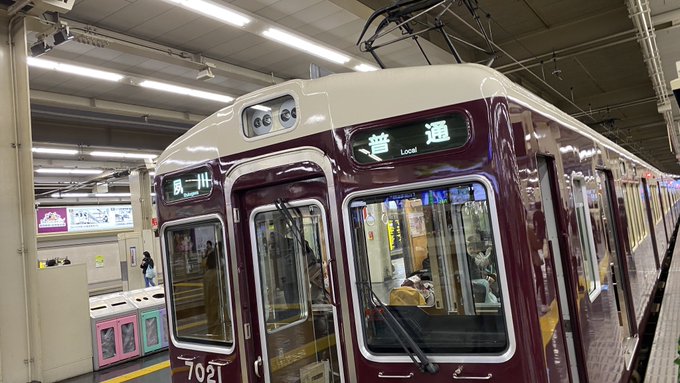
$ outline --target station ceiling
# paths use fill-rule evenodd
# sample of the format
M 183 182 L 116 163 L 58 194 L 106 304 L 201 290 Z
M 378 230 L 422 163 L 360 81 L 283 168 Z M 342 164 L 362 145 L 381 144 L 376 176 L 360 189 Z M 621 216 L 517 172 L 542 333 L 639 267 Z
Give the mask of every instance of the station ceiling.
M 139 86 L 140 81 L 149 80 L 235 97 L 268 85 L 295 78 L 309 78 L 312 62 L 330 72 L 350 72 L 353 67 L 332 63 L 266 38 L 250 27 L 238 28 L 189 10 L 169 0 L 76 0 L 73 9 L 61 17 L 69 26 L 76 39 L 56 46 L 40 58 L 123 74 L 126 80 L 110 82 L 33 67 L 30 72 L 34 141 L 84 147 L 95 146 L 160 151 L 189 127 L 228 103 L 160 91 Z M 524 0 L 502 1 L 478 0 L 480 20 L 496 45 L 498 56 L 491 66 L 661 169 L 680 175 L 680 165 L 670 150 L 666 124 L 657 109 L 657 98 L 625 0 Z M 289 31 L 349 55 L 354 63 L 375 64 L 370 55 L 360 51 L 356 44 L 364 24 L 374 10 L 393 4 L 393 0 L 212 0 L 254 18 L 258 27 L 271 27 Z M 649 0 L 666 84 L 678 76 L 675 63 L 680 57 L 680 2 L 668 0 Z M 442 18 L 465 62 L 485 62 L 489 56 L 465 44 L 484 45 L 484 40 L 470 27 L 475 23 L 466 8 L 456 2 Z M 427 64 L 410 39 L 378 51 L 388 68 Z M 423 47 L 434 64 L 456 62 L 439 37 L 432 33 L 421 36 Z M 30 23 L 29 45 L 37 41 L 47 27 L 42 23 Z M 209 65 L 215 78 L 199 81 L 197 74 Z M 673 100 L 676 125 L 680 114 Z M 4 8 L 15 2 L 4 0 Z

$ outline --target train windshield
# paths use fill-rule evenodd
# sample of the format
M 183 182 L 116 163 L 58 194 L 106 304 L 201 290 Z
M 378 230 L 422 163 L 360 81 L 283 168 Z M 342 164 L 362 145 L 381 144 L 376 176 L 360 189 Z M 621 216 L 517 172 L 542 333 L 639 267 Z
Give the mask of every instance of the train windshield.
M 363 331 L 367 349 L 374 354 L 404 354 L 403 348 L 378 310 L 383 304 L 424 352 L 430 354 L 500 354 L 508 347 L 508 339 L 496 249 L 491 222 L 487 189 L 480 183 L 473 182 L 461 185 L 414 190 L 356 198 L 350 204 L 359 301 L 361 306 Z

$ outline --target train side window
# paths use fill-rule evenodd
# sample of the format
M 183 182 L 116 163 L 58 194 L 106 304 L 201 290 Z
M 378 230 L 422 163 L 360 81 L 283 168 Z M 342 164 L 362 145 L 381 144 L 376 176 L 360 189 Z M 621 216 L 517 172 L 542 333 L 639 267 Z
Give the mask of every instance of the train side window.
M 581 245 L 581 256 L 587 288 L 591 301 L 595 299 L 599 294 L 601 290 L 599 271 L 596 254 L 589 205 L 584 179 L 579 176 L 572 179 L 575 214 L 578 228 L 578 234 Z
M 233 344 L 232 317 L 228 287 L 227 264 L 222 224 L 215 220 L 171 226 L 164 233 L 167 255 L 167 267 L 169 279 L 172 329 L 175 339 L 181 342 L 185 342 L 229 347 Z
M 652 196 L 653 201 L 654 199 L 654 220 L 655 224 L 659 224 L 658 223 L 661 219 L 661 208 L 659 196 L 658 185 L 652 185 L 652 190 L 650 193 Z
M 499 268 L 498 246 L 494 238 L 487 190 L 481 183 L 473 182 L 461 185 L 421 189 L 356 198 L 350 202 L 357 285 L 363 331 L 367 350 L 377 354 L 404 354 L 399 342 L 381 319 L 373 293 L 393 314 L 424 352 L 440 354 L 498 354 L 508 347 L 508 338 L 501 280 L 504 276 Z
M 627 229 L 629 241 L 629 246 L 631 250 L 635 248 L 638 242 L 637 227 L 635 224 L 635 214 L 633 208 L 633 198 L 631 194 L 630 190 L 627 184 L 623 184 L 623 196 L 625 205 L 625 209 L 627 218 Z
M 633 190 L 637 193 L 635 196 L 635 204 L 637 207 L 638 225 L 640 226 L 640 230 L 641 236 L 640 241 L 647 236 L 647 226 L 645 225 L 645 221 L 642 206 L 642 202 L 644 199 L 644 192 L 642 189 L 642 184 L 638 182 L 633 186 Z

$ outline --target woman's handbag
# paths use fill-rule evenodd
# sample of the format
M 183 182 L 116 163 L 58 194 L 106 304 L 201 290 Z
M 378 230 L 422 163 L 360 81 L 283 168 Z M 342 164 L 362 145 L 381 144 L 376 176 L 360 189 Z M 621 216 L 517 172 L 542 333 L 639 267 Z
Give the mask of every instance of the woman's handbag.
M 155 278 L 157 274 L 156 275 L 155 269 L 151 266 L 149 265 L 146 270 L 145 275 L 145 277 L 151 279 Z

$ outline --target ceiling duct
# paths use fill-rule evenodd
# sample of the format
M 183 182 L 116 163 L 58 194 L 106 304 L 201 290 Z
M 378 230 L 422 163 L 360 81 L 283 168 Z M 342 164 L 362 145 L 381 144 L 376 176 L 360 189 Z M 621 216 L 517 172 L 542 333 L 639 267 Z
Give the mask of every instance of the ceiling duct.
M 637 31 L 639 44 L 640 44 L 644 60 L 647 66 L 649 75 L 657 98 L 657 105 L 659 113 L 663 115 L 666 124 L 671 151 L 675 152 L 676 158 L 680 159 L 680 141 L 678 137 L 678 128 L 674 122 L 673 117 L 670 98 L 668 96 L 667 82 L 665 80 L 658 47 L 656 41 L 654 27 L 651 16 L 650 5 L 648 0 L 628 0 L 627 4 L 629 15 Z
M 64 13 L 69 12 L 73 7 L 75 0 L 21 0 L 12 5 L 8 9 L 8 14 L 12 16 L 19 12 L 23 12 L 35 16 L 42 16 L 45 12 Z

